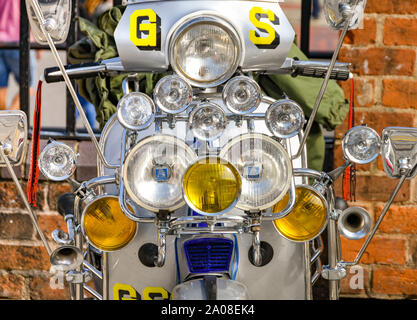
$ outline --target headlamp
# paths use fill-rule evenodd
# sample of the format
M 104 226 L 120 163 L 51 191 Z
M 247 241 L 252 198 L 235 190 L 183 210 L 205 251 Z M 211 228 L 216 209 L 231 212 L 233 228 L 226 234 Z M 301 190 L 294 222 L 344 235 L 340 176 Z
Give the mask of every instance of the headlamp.
M 209 102 L 205 102 L 195 107 L 195 108 L 191 113 L 189 117 L 189 126 L 193 133 L 199 140 L 206 141 L 211 141 L 216 139 L 220 137 L 226 128 L 227 122 L 226 114 L 221 107 L 213 103 Z
M 291 138 L 297 134 L 304 124 L 305 120 L 304 112 L 298 104 L 291 100 L 287 99 L 277 101 L 269 106 L 265 115 L 265 121 L 268 128 L 274 136 L 281 138 Z
M 204 16 L 191 17 L 181 24 L 174 32 L 170 42 L 170 63 L 174 71 L 179 75 L 187 80 L 191 85 L 199 87 L 213 87 L 222 83 L 231 77 L 237 69 L 239 63 L 241 51 L 241 43 L 238 34 L 232 26 L 222 18 L 205 14 Z
M 261 101 L 261 90 L 257 82 L 250 78 L 245 76 L 238 76 L 228 81 L 223 90 L 222 95 L 223 100 L 229 110 L 234 113 L 242 115 L 253 112 L 259 105 Z
M 366 164 L 371 162 L 376 159 L 379 154 L 379 151 L 381 143 L 380 138 L 376 131 L 371 128 L 364 126 L 357 126 L 350 129 L 345 135 L 342 141 L 342 147 L 344 155 L 347 159 L 354 163 L 361 164 Z
M 82 229 L 84 234 L 90 243 L 96 248 L 103 251 L 116 251 L 126 246 L 135 237 L 137 230 L 137 223 L 127 218 L 121 210 L 118 198 L 115 196 L 106 195 L 95 199 L 84 209 L 82 216 Z
M 221 157 L 231 162 L 237 169 L 242 177 L 242 192 L 236 207 L 242 210 L 263 210 L 269 208 L 282 198 L 289 189 L 292 177 L 292 164 L 287 152 L 279 143 L 270 137 L 262 134 L 254 133 L 249 133 L 234 138 L 223 147 L 220 153 Z
M 301 185 L 296 187 L 296 201 L 293 210 L 287 215 L 285 217 L 274 220 L 274 224 L 279 233 L 286 239 L 297 242 L 302 242 L 311 240 L 317 237 L 324 229 L 327 223 L 327 204 L 323 196 L 312 187 L 307 185 Z M 284 198 L 273 207 L 273 212 L 279 212 L 285 208 L 288 202 L 289 195 L 287 193 Z
M 179 113 L 185 110 L 189 105 L 191 101 L 193 92 L 191 87 L 186 81 L 179 77 L 175 75 L 171 75 L 163 78 L 156 84 L 153 92 L 155 104 L 162 110 L 170 114 L 174 114 Z
M 185 200 L 191 209 L 198 213 L 203 215 L 214 216 L 222 214 L 233 208 L 237 201 L 240 194 L 241 186 L 241 179 L 239 173 L 231 163 L 218 157 L 206 157 L 195 162 L 188 168 L 182 180 Z
M 38 161 L 40 170 L 44 176 L 53 181 L 62 181 L 67 179 L 72 176 L 75 171 L 76 167 L 76 161 L 77 155 L 72 148 L 67 145 L 63 143 L 54 141 L 54 142 L 48 144 L 42 151 L 39 156 L 39 160 Z
M 154 118 L 155 114 L 155 106 L 151 98 L 146 95 L 146 94 L 138 92 L 133 92 L 124 96 L 119 102 L 117 108 L 117 118 L 123 127 L 127 129 L 134 130 L 141 130 L 147 128 L 152 122 Z
M 158 134 L 146 138 L 142 140 L 129 151 L 122 168 L 123 182 L 129 197 L 136 203 L 142 207 L 152 212 L 167 211 L 174 211 L 185 204 L 182 194 L 181 179 L 187 168 L 198 157 L 193 149 L 183 141 L 173 136 Z

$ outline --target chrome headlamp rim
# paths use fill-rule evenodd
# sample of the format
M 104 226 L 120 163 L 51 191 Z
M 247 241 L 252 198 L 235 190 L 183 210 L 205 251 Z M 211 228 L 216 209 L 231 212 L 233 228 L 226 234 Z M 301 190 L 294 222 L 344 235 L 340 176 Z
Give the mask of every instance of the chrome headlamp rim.
M 160 109 L 169 114 L 176 114 L 180 113 L 184 111 L 189 107 L 191 102 L 192 102 L 192 95 L 193 93 L 192 88 L 188 81 L 176 74 L 172 74 L 174 75 L 169 75 L 164 77 L 157 82 L 153 90 L 155 103 Z M 174 110 L 169 109 L 164 106 L 160 103 L 158 103 L 158 101 L 155 96 L 155 93 L 163 83 L 165 81 L 166 81 L 171 79 L 178 79 L 178 80 L 183 82 L 186 86 L 188 91 L 190 92 L 190 96 L 188 100 L 188 103 L 186 104 L 182 107 L 178 109 Z
M 174 144 L 179 145 L 185 149 L 187 154 L 197 158 L 197 155 L 193 149 L 181 139 L 175 136 L 170 135 L 166 134 L 158 133 L 151 136 L 146 137 L 137 143 L 128 153 L 122 165 L 121 172 L 124 187 L 129 198 L 135 203 L 141 207 L 151 212 L 157 213 L 161 211 L 166 211 L 173 212 L 186 204 L 181 192 L 181 200 L 174 205 L 168 207 L 160 208 L 153 207 L 145 203 L 136 196 L 133 191 L 130 187 L 127 177 L 127 165 L 131 159 L 136 153 L 140 147 L 147 143 L 154 141 L 159 141 L 163 142 L 169 140 Z
M 195 106 L 191 113 L 190 112 L 188 123 L 191 130 L 195 137 L 202 141 L 212 141 L 218 139 L 224 132 L 227 126 L 227 117 L 225 111 L 217 104 L 213 102 L 209 101 L 205 101 Z M 221 113 L 222 117 L 224 121 L 224 125 L 219 133 L 211 137 L 206 137 L 199 134 L 197 133 L 196 135 L 195 129 L 193 125 L 194 119 L 195 114 L 203 108 L 206 108 L 204 107 L 209 107 L 216 110 Z
M 225 85 L 222 92 L 222 98 L 223 102 L 230 111 L 235 114 L 239 115 L 243 115 L 251 113 L 257 109 L 262 100 L 262 91 L 258 83 L 251 78 L 250 78 L 246 76 L 238 76 L 233 78 L 228 80 L 228 81 Z M 239 111 L 235 109 L 228 104 L 226 99 L 227 89 L 228 85 L 233 81 L 240 81 L 238 80 L 242 80 L 250 82 L 255 88 L 258 94 L 258 98 L 255 103 L 251 108 L 246 111 Z
M 279 196 L 273 200 L 263 205 L 257 206 L 247 206 L 238 202 L 236 205 L 236 208 L 246 211 L 254 211 L 252 210 L 260 211 L 265 210 L 272 207 L 282 199 L 288 191 L 290 187 L 293 176 L 293 168 L 292 163 L 290 157 L 288 153 L 282 145 L 277 141 L 271 137 L 265 134 L 261 133 L 244 133 L 233 138 L 226 143 L 221 149 L 219 155 L 221 158 L 226 159 L 225 156 L 226 153 L 234 144 L 239 143 L 246 139 L 256 139 L 265 140 L 271 143 L 279 149 L 283 156 L 288 168 L 288 173 L 287 181 L 285 181 L 285 187 Z
M 273 225 L 275 229 L 282 237 L 291 242 L 296 243 L 300 243 L 307 242 L 313 240 L 322 234 L 323 232 L 326 228 L 328 224 L 329 218 L 328 202 L 322 193 L 320 192 L 311 185 L 304 184 L 300 184 L 295 186 L 295 189 L 299 188 L 303 188 L 307 189 L 311 191 L 321 199 L 324 205 L 326 214 L 325 222 L 320 230 L 314 238 L 307 240 L 295 240 L 288 237 L 282 234 L 276 226 L 274 222 Z M 291 212 L 289 214 L 281 218 L 284 218 L 288 216 Z
M 381 138 L 377 132 L 372 128 L 369 127 L 365 125 L 358 125 L 348 130 L 342 140 L 342 150 L 345 158 L 350 161 L 357 164 L 366 164 L 370 163 L 376 159 L 379 155 L 381 152 Z M 359 160 L 357 159 L 353 156 L 348 151 L 346 147 L 347 141 L 351 134 L 356 131 L 361 130 L 359 129 L 364 129 L 369 130 L 377 139 L 378 137 L 378 152 L 375 153 L 371 158 L 364 160 Z
M 291 138 L 297 135 L 300 131 L 302 127 L 305 122 L 305 118 L 304 112 L 300 106 L 294 101 L 290 99 L 281 99 L 271 103 L 267 110 L 265 114 L 265 123 L 269 131 L 275 136 L 279 138 L 284 139 Z M 297 108 L 303 116 L 304 117 L 304 121 L 301 125 L 301 128 L 289 134 L 281 134 L 277 132 L 271 127 L 271 123 L 268 120 L 270 116 L 270 115 L 277 106 L 281 105 L 282 104 L 290 104 Z
M 136 229 L 135 233 L 129 242 L 127 243 L 123 246 L 115 250 L 103 250 L 102 248 L 98 248 L 91 240 L 88 236 L 84 226 L 85 224 L 85 216 L 88 208 L 94 203 L 104 198 L 113 198 L 119 202 L 119 197 L 115 195 L 104 193 L 100 195 L 95 197 L 90 201 L 88 203 L 83 210 L 81 216 L 81 232 L 87 241 L 89 245 L 91 245 L 93 248 L 102 252 L 115 252 L 119 251 L 129 245 L 136 236 L 139 228 L 139 223 L 138 223 L 133 220 L 129 219 L 130 220 L 136 223 Z M 126 218 L 128 218 L 125 214 L 123 210 L 120 208 L 120 210 Z
M 169 39 L 168 46 L 168 52 L 169 62 L 174 72 L 191 85 L 196 87 L 207 88 L 215 87 L 225 82 L 232 77 L 238 68 L 243 56 L 243 51 L 242 38 L 237 31 L 237 29 L 225 17 L 221 16 L 216 12 L 203 10 L 191 14 L 185 17 L 174 26 L 169 33 L 167 38 Z M 186 75 L 175 62 L 175 58 L 176 54 L 174 48 L 178 39 L 181 34 L 197 24 L 212 24 L 216 25 L 229 34 L 230 37 L 234 43 L 235 57 L 233 63 L 229 68 L 222 76 L 215 80 L 206 82 L 204 81 L 199 81 L 191 78 Z
M 135 131 L 140 130 L 142 130 L 148 128 L 152 123 L 155 117 L 156 110 L 154 102 L 149 96 L 144 93 L 140 92 L 132 92 L 125 95 L 119 100 L 116 113 L 117 119 L 124 128 Z M 139 95 L 145 98 L 150 104 L 152 109 L 152 113 L 149 119 L 142 125 L 135 126 L 128 123 L 124 120 L 121 114 L 121 110 L 120 106 L 123 100 L 127 97 L 131 96 L 134 95 Z
M 74 173 L 76 169 L 76 163 L 77 155 L 73 149 L 71 147 L 64 143 L 58 141 L 54 141 L 52 142 L 47 144 L 44 149 L 43 149 L 39 155 L 38 162 L 39 169 L 41 172 L 47 179 L 58 182 L 66 180 L 71 177 Z M 73 161 L 73 165 L 70 172 L 60 177 L 59 178 L 51 175 L 46 171 L 45 170 L 42 164 L 42 157 L 47 151 L 56 146 L 60 146 L 69 151 L 73 155 L 72 159 Z
M 235 169 L 238 174 L 238 177 L 242 180 L 241 176 L 239 172 L 235 166 L 229 161 L 219 156 L 215 155 L 204 155 L 206 156 L 201 156 L 199 157 L 191 163 L 190 164 L 187 169 L 184 173 L 181 178 L 182 189 L 183 193 L 183 198 L 185 202 L 191 209 L 197 213 L 205 216 L 209 216 L 213 217 L 221 215 L 226 213 L 233 209 L 236 205 L 238 201 L 241 194 L 241 187 L 238 191 L 234 200 L 231 205 L 227 208 L 219 212 L 215 213 L 208 213 L 201 210 L 194 206 L 194 204 L 187 198 L 184 186 L 184 179 L 185 175 L 190 168 L 195 164 L 201 161 L 205 161 L 208 159 L 219 159 L 224 162 L 231 165 Z

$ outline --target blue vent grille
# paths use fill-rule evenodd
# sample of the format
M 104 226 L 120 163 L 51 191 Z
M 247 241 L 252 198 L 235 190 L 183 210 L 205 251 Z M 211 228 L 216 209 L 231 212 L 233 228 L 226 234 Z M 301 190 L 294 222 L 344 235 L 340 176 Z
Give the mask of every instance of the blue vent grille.
M 222 272 L 228 272 L 230 263 L 233 252 L 233 240 L 222 238 L 200 238 L 198 239 L 189 240 L 184 243 L 184 250 L 190 273 L 199 273 Z

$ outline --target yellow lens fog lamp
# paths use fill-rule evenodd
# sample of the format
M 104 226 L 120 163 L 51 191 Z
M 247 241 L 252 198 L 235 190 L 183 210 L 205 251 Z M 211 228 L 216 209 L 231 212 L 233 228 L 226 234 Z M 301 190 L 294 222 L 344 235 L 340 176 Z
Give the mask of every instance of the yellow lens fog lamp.
M 300 185 L 296 187 L 296 201 L 293 209 L 289 214 L 282 218 L 274 220 L 274 224 L 279 233 L 286 239 L 297 242 L 303 242 L 312 240 L 322 233 L 327 224 L 328 219 L 327 208 L 327 203 L 323 196 L 311 186 L 305 185 Z M 284 198 L 273 207 L 273 212 L 280 212 L 285 208 L 288 202 L 289 195 L 287 193 Z
M 182 180 L 185 200 L 191 209 L 203 215 L 214 216 L 222 214 L 233 208 L 237 202 L 241 191 L 241 179 L 238 171 L 230 162 L 218 157 L 210 156 L 196 161 L 189 167 L 184 175 Z
M 89 243 L 99 250 L 106 251 L 115 251 L 121 249 L 130 243 L 131 240 L 135 237 L 137 230 L 137 223 L 127 218 L 120 208 L 118 197 L 109 195 L 105 195 L 97 198 L 90 202 L 84 210 L 82 216 L 82 230 Z

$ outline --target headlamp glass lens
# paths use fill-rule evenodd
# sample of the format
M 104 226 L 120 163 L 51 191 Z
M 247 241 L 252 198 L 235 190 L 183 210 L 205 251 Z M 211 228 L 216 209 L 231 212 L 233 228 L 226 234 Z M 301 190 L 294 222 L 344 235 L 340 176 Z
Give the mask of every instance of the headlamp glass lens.
M 196 162 L 188 168 L 183 178 L 184 195 L 189 206 L 197 212 L 206 215 L 215 215 L 223 213 L 234 206 L 240 193 L 241 185 L 241 180 L 238 172 L 232 164 L 218 157 L 207 157 Z
M 302 127 L 305 121 L 304 113 L 300 106 L 294 102 L 286 99 L 287 100 L 281 100 L 274 103 L 269 107 L 266 113 L 265 118 L 266 124 L 271 133 L 280 138 L 289 138 L 295 136 L 299 131 Z
M 277 230 L 286 238 L 293 241 L 302 242 L 311 240 L 318 236 L 324 228 L 327 221 L 327 211 L 325 202 L 316 191 L 306 187 L 298 186 L 296 189 L 296 202 L 294 208 L 289 214 L 282 218 L 274 220 L 274 224 Z M 284 198 L 273 207 L 273 212 L 280 212 L 286 207 L 289 199 L 288 192 Z
M 117 109 L 117 117 L 119 121 L 125 128 L 133 130 L 139 130 L 148 127 L 151 123 L 154 117 L 155 111 L 155 107 L 153 101 L 145 94 L 138 92 L 133 92 L 126 95 L 119 101 Z
M 365 164 L 373 161 L 379 154 L 380 147 L 381 143 L 379 135 L 372 129 L 368 127 L 364 126 L 356 126 L 349 130 L 342 141 L 342 147 L 345 157 L 351 161 L 355 163 L 361 164 Z
M 44 176 L 51 180 L 56 181 L 62 181 L 68 178 L 75 172 L 76 166 L 76 155 L 72 148 L 62 143 L 56 142 L 52 142 L 45 147 L 41 153 L 39 157 L 39 167 Z
M 137 228 L 137 223 L 127 218 L 123 213 L 120 207 L 118 199 L 115 197 L 103 197 L 95 200 L 86 207 L 83 218 L 83 228 L 89 242 L 95 247 L 104 251 L 113 251 L 118 250 L 126 246 L 133 239 L 136 234 Z
M 226 84 L 223 90 L 223 100 L 226 105 L 230 111 L 236 114 L 246 114 L 251 112 L 255 110 L 259 105 L 261 101 L 261 90 L 258 84 L 253 80 L 245 76 L 240 76 L 232 79 Z
M 164 111 L 173 114 L 178 113 L 183 111 L 187 108 L 191 101 L 192 97 L 192 89 L 190 85 L 184 80 L 179 77 L 174 75 L 175 76 L 167 76 L 161 79 L 156 85 L 154 91 L 154 98 L 156 105 Z
M 237 39 L 225 27 L 213 22 L 206 21 L 193 23 L 189 26 L 182 30 L 175 40 L 172 50 L 172 59 L 171 64 L 178 73 L 181 74 L 191 81 L 193 85 L 208 86 L 214 86 L 231 76 L 237 67 L 238 53 Z
M 227 124 L 227 120 L 226 115 L 222 108 L 217 105 L 213 103 L 204 103 L 197 106 L 190 115 L 189 120 L 189 125 L 193 133 L 199 140 L 208 141 L 214 140 L 221 136 L 225 129 Z

